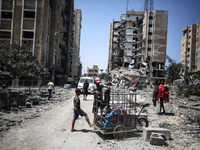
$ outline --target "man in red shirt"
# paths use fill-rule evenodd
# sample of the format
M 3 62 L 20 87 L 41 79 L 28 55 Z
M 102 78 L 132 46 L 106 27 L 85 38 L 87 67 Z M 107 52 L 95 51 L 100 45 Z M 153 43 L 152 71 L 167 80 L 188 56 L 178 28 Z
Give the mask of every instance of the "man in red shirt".
M 162 109 L 163 109 L 163 113 L 165 113 L 165 110 L 163 102 L 164 102 L 165 97 L 168 97 L 169 95 L 169 91 L 168 93 L 169 90 L 167 86 L 165 84 L 165 80 L 163 79 L 162 78 L 161 83 L 158 88 L 158 95 L 156 100 L 158 100 L 160 97 L 160 112 L 159 112 L 160 114 Z

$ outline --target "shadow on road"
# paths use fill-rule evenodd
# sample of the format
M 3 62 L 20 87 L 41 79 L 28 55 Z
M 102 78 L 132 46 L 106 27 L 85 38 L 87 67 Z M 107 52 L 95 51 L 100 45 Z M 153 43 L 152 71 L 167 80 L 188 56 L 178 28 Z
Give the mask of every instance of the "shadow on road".
M 83 129 L 79 130 L 76 131 L 80 132 L 87 133 L 90 132 L 94 132 L 91 130 L 86 129 Z
M 132 132 L 127 132 L 127 134 L 125 138 L 125 139 L 132 138 L 141 138 L 142 136 L 142 132 L 140 131 L 136 131 Z M 111 140 L 115 139 L 114 135 L 112 134 L 106 134 L 106 135 L 101 133 L 98 131 L 94 131 L 96 134 L 104 140 Z

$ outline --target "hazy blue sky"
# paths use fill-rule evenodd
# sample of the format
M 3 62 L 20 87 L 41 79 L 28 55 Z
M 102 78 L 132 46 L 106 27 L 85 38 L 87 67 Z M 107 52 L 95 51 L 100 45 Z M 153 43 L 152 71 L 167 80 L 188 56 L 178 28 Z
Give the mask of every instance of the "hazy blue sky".
M 108 52 L 109 38 L 109 32 L 110 24 L 112 20 L 116 21 L 120 21 L 120 15 L 126 13 L 126 7 L 130 10 L 134 9 L 136 11 L 143 11 L 144 5 L 145 0 L 129 0 L 127 7 L 127 0 L 74 0 L 74 9 L 82 9 L 82 21 L 81 38 L 80 51 L 81 61 L 83 65 L 83 73 L 86 71 L 87 67 L 93 67 L 93 65 L 98 65 L 100 69 L 107 69 Z M 154 0 L 154 10 L 168 10 L 168 27 L 167 50 L 167 55 L 168 55 L 177 62 L 180 62 L 180 50 L 182 33 L 181 31 L 183 28 L 192 24 L 197 24 L 197 22 L 200 18 L 200 0 Z

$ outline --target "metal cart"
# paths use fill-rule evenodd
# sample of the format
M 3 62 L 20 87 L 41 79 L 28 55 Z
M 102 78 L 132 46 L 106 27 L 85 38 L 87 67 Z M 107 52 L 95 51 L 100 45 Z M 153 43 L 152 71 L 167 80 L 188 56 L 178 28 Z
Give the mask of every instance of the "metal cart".
M 94 107 L 94 127 L 95 129 L 103 134 L 113 134 L 116 139 L 123 139 L 127 134 L 127 132 L 131 132 L 142 129 L 144 127 L 148 127 L 148 120 L 146 117 L 140 116 L 140 115 L 142 111 L 146 106 L 144 104 L 139 113 L 137 113 L 136 94 L 118 93 L 111 93 L 105 94 L 105 93 L 101 96 L 95 96 Z

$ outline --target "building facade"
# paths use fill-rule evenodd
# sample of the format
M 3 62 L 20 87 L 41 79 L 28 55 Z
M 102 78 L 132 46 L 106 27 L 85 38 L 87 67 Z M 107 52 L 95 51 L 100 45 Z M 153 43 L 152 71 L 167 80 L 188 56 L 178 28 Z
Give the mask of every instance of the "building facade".
M 99 70 L 98 65 L 93 65 L 93 68 L 91 68 L 87 67 L 87 76 L 89 77 L 93 77 L 94 78 L 98 77 L 99 73 Z
M 122 14 L 120 21 L 115 21 L 113 20 L 110 26 L 109 50 L 108 59 L 108 71 L 110 71 L 120 67 L 136 69 L 147 68 L 146 74 L 150 82 L 154 82 L 155 80 L 164 78 L 164 71 L 166 59 L 167 32 L 168 24 L 168 11 L 164 11 L 158 10 L 154 11 L 148 10 L 144 12 L 139 12 L 134 10 L 132 11 L 127 11 L 126 14 Z
M 74 21 L 75 25 L 74 26 L 74 30 L 73 28 L 74 32 L 73 49 L 72 61 L 72 65 L 70 73 L 68 77 L 68 81 L 78 81 L 82 73 L 82 64 L 80 60 L 80 43 L 81 31 L 82 25 L 81 27 L 82 13 L 80 9 L 75 9 L 74 14 L 75 18 Z
M 0 0 L 0 42 L 7 42 L 11 43 L 15 42 L 19 42 L 32 52 L 32 55 L 36 57 L 38 61 L 43 63 L 46 68 L 50 67 L 52 68 L 51 77 L 56 84 L 62 84 L 67 82 L 69 74 L 71 74 L 72 70 L 72 57 L 74 44 L 74 0 Z
M 181 39 L 181 46 L 180 61 L 187 70 L 191 72 L 199 71 L 200 69 L 200 43 L 199 38 L 200 40 L 200 33 L 199 35 L 200 29 L 200 19 L 199 21 L 198 19 L 197 24 L 193 24 L 182 29 L 183 35 Z
M 197 26 L 196 41 L 197 41 L 196 44 L 196 56 L 195 54 L 196 58 L 195 56 L 195 61 L 197 68 L 198 72 L 200 69 L 200 18 L 197 22 Z

